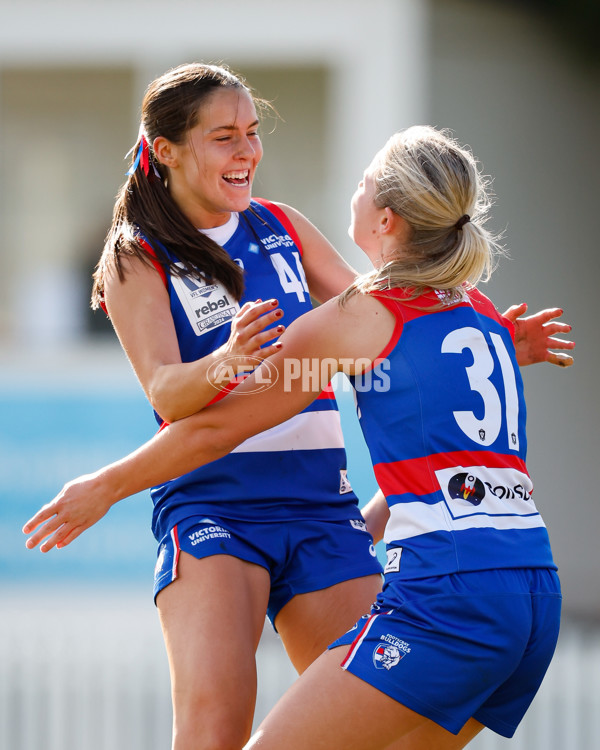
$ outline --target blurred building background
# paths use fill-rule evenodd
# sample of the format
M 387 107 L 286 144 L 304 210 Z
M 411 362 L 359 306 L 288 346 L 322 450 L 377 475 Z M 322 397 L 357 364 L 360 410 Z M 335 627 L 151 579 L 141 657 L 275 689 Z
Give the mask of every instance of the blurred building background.
M 599 10 L 594 0 L 306 0 L 298 5 L 279 1 L 153 0 L 0 0 L 0 409 L 0 594 L 0 747 L 21 750 L 35 748 L 166 748 L 169 743 L 168 671 L 150 591 L 154 552 L 148 495 L 128 499 L 66 550 L 46 556 L 24 550 L 23 522 L 67 480 L 121 456 L 152 435 L 155 423 L 107 320 L 89 310 L 90 276 L 110 221 L 114 197 L 128 167 L 124 157 L 137 138 L 140 101 L 147 83 L 168 68 L 189 60 L 224 61 L 243 74 L 258 93 L 274 103 L 282 119 L 263 125 L 264 156 L 254 193 L 289 203 L 303 211 L 360 270 L 367 266 L 348 238 L 349 200 L 367 162 L 392 132 L 418 122 L 449 128 L 472 149 L 493 181 L 497 199 L 491 227 L 503 231 L 509 253 L 486 290 L 501 309 L 526 300 L 531 311 L 560 305 L 577 341 L 576 365 L 568 371 L 541 364 L 524 371 L 529 413 L 529 467 L 534 480 L 536 502 L 548 524 L 564 587 L 565 625 L 557 658 L 530 719 L 510 745 L 515 748 L 587 750 L 600 746 L 600 645 L 600 553 L 597 539 L 600 522 L 595 476 L 599 460 L 600 401 L 595 386 L 600 365 L 594 306 L 599 266 L 597 247 L 600 93 Z M 267 627 L 260 652 L 259 717 L 294 677 L 277 639 Z M 346 408 L 351 480 L 365 501 L 374 483 L 351 415 Z M 490 734 L 476 741 L 479 748 L 505 747 Z

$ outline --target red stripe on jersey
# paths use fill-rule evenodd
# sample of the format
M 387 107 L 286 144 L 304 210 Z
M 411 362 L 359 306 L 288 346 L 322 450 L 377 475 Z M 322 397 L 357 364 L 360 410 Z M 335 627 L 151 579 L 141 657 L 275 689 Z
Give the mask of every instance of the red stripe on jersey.
M 484 451 L 473 452 L 467 451 L 458 451 L 445 454 L 436 454 L 431 456 L 388 463 L 379 463 L 374 466 L 375 477 L 385 496 L 407 494 L 426 495 L 431 494 L 439 490 L 439 484 L 435 472 L 441 469 L 463 466 L 476 466 L 483 465 L 490 469 L 499 468 L 512 468 L 528 475 L 524 461 L 517 456 L 513 456 Z
M 164 268 L 157 259 L 156 254 L 154 250 L 148 242 L 143 238 L 138 236 L 137 238 L 139 243 L 141 244 L 151 257 L 151 261 L 161 277 L 166 288 L 168 285 L 167 276 Z
M 156 253 L 146 240 L 138 236 L 137 239 L 140 245 L 142 245 L 147 252 L 151 257 L 151 262 L 161 277 L 165 287 L 168 287 L 167 276 L 164 267 L 159 262 L 156 257 Z M 102 292 L 102 297 L 100 301 L 100 306 L 107 316 L 109 314 L 104 301 L 104 296 Z

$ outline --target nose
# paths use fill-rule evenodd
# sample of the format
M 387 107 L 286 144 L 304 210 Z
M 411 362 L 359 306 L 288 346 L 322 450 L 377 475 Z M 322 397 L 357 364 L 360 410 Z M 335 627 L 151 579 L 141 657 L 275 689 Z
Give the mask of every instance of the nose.
M 258 152 L 260 154 L 260 142 L 256 138 L 252 139 L 247 136 L 242 136 L 238 143 L 238 147 L 236 157 L 242 159 L 254 159 Z

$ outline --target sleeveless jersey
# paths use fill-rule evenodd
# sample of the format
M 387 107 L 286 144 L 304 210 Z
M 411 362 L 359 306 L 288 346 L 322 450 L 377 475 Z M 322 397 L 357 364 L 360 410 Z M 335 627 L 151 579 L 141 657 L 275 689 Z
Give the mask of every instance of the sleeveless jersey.
M 159 541 L 177 523 L 189 516 L 214 514 L 242 520 L 347 519 L 352 505 L 352 518 L 357 516 L 358 501 L 346 478 L 346 458 L 338 411 L 333 393 L 330 389 L 299 414 L 279 425 L 247 440 L 226 456 L 170 482 L 152 488 L 151 495 L 154 503 L 153 532 Z M 302 265 L 301 248 L 292 226 L 279 208 L 266 201 L 261 203 L 252 200 L 251 209 L 231 218 L 239 222 L 233 234 L 223 245 L 225 251 L 245 270 L 245 292 L 238 304 L 223 285 L 194 278 L 165 275 L 182 361 L 189 362 L 205 356 L 225 343 L 229 337 L 231 319 L 243 304 L 250 300 L 276 298 L 284 314 L 282 322 L 288 325 L 312 306 Z M 171 259 L 177 261 L 167 248 L 162 247 Z
M 444 294 L 429 293 L 409 302 L 399 289 L 374 294 L 396 316 L 396 325 L 391 341 L 366 377 L 353 377 L 361 427 L 373 461 L 375 475 L 391 510 L 385 533 L 388 559 L 385 571 L 406 579 L 465 571 L 520 567 L 554 567 L 547 531 L 532 498 L 533 486 L 526 467 L 526 414 L 521 377 L 516 360 L 510 322 L 500 316 L 489 299 L 475 289 L 468 292 L 461 303 L 439 307 Z

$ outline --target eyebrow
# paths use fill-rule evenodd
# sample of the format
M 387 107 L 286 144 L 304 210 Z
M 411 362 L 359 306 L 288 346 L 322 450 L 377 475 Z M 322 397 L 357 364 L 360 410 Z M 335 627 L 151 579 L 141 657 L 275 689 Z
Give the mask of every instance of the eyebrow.
M 238 126 L 234 124 L 230 125 L 221 125 L 214 128 L 208 131 L 209 134 L 222 130 L 233 131 L 238 129 Z M 259 126 L 259 121 L 258 119 L 251 123 L 250 123 L 247 129 L 250 129 Z

